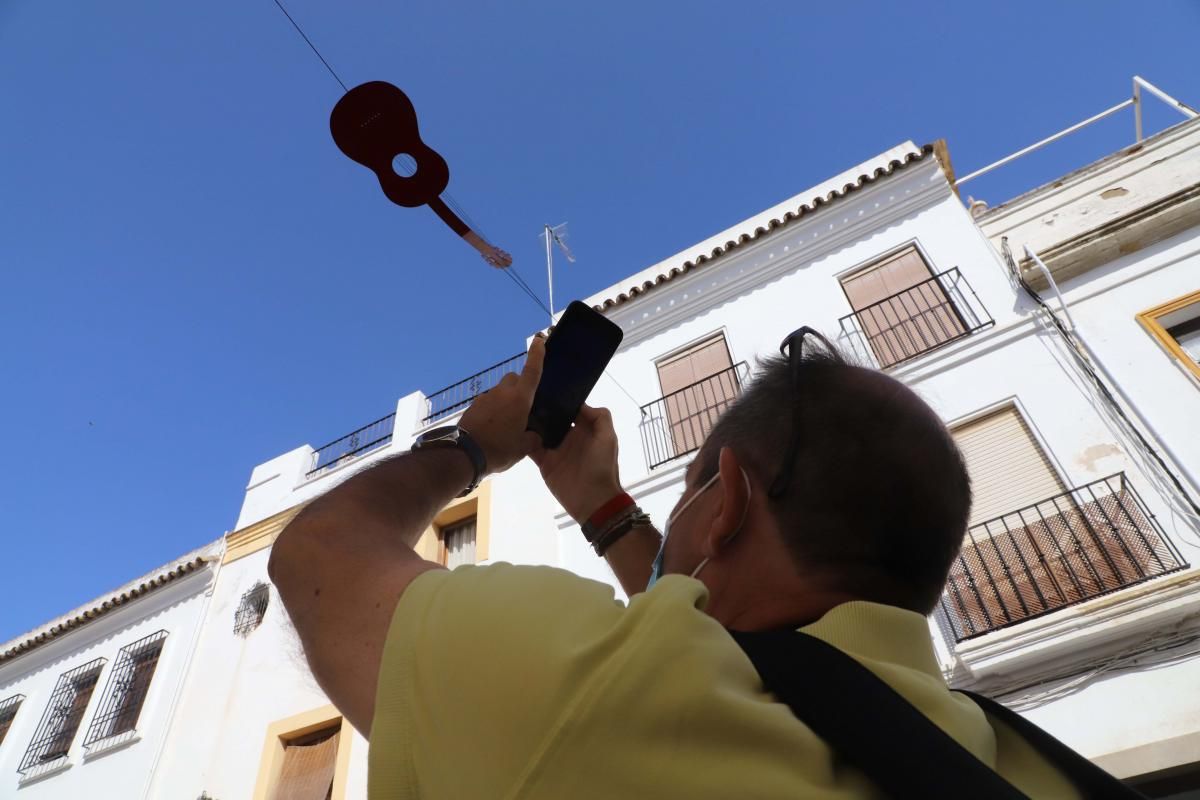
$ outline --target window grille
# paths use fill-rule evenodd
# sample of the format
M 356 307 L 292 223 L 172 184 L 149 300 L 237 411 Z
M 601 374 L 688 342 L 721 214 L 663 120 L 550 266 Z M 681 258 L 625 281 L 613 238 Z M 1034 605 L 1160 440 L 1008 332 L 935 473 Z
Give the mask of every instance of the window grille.
M 83 717 L 106 659 L 98 658 L 61 675 L 58 681 L 34 736 L 17 771 L 23 774 L 35 768 L 66 757 Z
M 268 585 L 260 581 L 242 595 L 239 605 L 235 613 L 235 619 L 233 631 L 237 635 L 246 637 L 261 624 L 268 606 L 270 594 Z
M 121 648 L 109 676 L 105 690 L 103 704 L 93 718 L 84 740 L 85 747 L 106 738 L 135 730 L 163 645 L 168 634 L 164 629 Z
M 2 744 L 15 718 L 17 712 L 25 696 L 20 694 L 16 694 L 0 702 L 0 744 Z

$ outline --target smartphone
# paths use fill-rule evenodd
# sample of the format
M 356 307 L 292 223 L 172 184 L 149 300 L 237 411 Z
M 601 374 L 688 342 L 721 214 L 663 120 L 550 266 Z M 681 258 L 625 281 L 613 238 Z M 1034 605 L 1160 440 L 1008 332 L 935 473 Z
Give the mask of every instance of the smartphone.
M 584 303 L 573 301 L 567 308 L 547 338 L 542 376 L 534 398 L 527 427 L 541 436 L 544 447 L 552 449 L 558 447 L 566 436 L 585 401 L 616 351 L 623 337 L 621 328 Z

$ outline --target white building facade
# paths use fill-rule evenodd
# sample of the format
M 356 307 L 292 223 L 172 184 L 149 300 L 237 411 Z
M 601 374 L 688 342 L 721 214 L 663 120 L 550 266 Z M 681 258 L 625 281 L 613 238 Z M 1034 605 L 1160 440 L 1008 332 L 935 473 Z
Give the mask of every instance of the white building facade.
M 222 557 L 223 542 L 218 540 L 0 647 L 0 798 L 143 798 L 169 796 L 151 790 L 150 781 L 166 750 L 167 736 L 194 663 L 196 641 L 207 614 Z
M 945 674 L 955 685 L 991 692 L 1120 777 L 1178 787 L 1200 759 L 1200 658 L 1190 648 L 1200 622 L 1198 518 L 1187 502 L 1198 493 L 1200 388 L 1190 321 L 1200 317 L 1200 229 L 1190 197 L 1200 195 L 1199 127 L 1190 122 L 974 219 L 959 199 L 945 146 L 900 145 L 588 298 L 625 332 L 623 345 L 588 402 L 610 408 L 620 440 L 623 484 L 661 525 L 680 494 L 684 470 L 715 418 L 739 393 L 761 355 L 774 353 L 786 334 L 806 324 L 913 387 L 947 422 L 966 456 L 976 495 L 970 530 L 942 604 L 930 621 Z M 520 355 L 437 392 L 401 397 L 394 412 L 322 448 L 301 447 L 254 468 L 235 530 L 225 538 L 216 582 L 190 657 L 205 668 L 189 670 L 156 766 L 142 774 L 149 797 L 269 798 L 300 795 L 296 778 L 303 764 L 334 799 L 366 797 L 366 744 L 316 687 L 266 573 L 270 544 L 303 504 L 370 462 L 405 451 L 421 430 L 453 422 L 471 399 L 521 364 Z M 423 556 L 448 564 L 506 562 L 557 565 L 620 588 L 540 482 L 536 467 L 525 461 L 443 510 L 417 546 Z M 1055 276 L 1065 307 L 1044 277 L 1007 262 L 1000 244 L 1005 236 L 1016 254 L 1028 243 Z M 70 797 L 66 781 L 91 765 L 39 780 L 46 797 Z M 1116 243 L 1097 233 L 1096 195 L 1119 201 L 1099 216 Z M 15 749 L 0 744 L 0 770 L 11 777 Z M 41 672 L 41 693 L 51 692 L 59 662 Z M 1047 300 L 1045 309 L 1018 282 L 1022 277 Z M 0 661 L 0 685 L 33 694 L 8 678 Z

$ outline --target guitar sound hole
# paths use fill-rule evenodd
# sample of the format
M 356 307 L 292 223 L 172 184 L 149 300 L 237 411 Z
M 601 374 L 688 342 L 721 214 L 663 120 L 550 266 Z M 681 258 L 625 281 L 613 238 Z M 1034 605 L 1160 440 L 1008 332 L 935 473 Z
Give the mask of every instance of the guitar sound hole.
M 392 166 L 395 173 L 402 177 L 411 177 L 417 173 L 417 162 L 409 153 L 400 153 L 395 156 L 392 162 Z

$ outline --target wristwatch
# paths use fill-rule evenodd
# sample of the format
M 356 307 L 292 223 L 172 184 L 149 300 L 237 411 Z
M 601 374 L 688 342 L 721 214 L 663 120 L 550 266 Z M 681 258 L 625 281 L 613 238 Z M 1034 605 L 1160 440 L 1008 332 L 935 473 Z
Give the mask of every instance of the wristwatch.
M 457 496 L 462 497 L 474 490 L 485 475 L 487 470 L 486 458 L 482 449 L 467 431 L 458 426 L 444 426 L 424 432 L 413 443 L 411 449 L 413 451 L 443 448 L 456 448 L 465 453 L 470 460 L 474 470 L 474 475 L 469 485 Z

